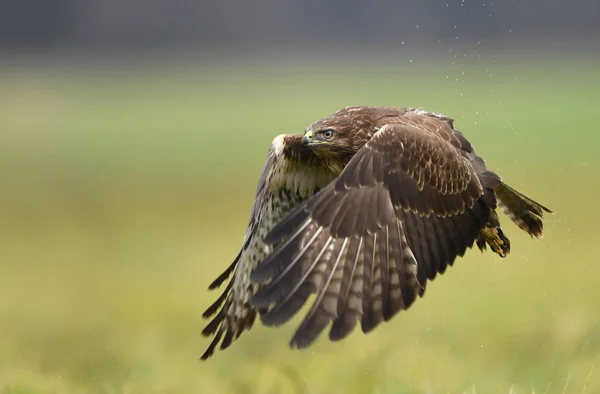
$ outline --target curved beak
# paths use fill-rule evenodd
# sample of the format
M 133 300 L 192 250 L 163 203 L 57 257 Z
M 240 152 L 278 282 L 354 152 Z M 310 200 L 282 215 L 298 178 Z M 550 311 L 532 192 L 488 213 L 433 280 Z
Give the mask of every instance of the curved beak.
M 313 143 L 312 134 L 313 134 L 312 131 L 309 131 L 304 134 L 304 135 L 301 142 L 304 147 L 309 146 Z
M 323 141 L 322 139 L 318 138 L 317 139 L 313 138 L 313 132 L 311 131 L 307 131 L 303 137 L 301 142 L 304 147 L 312 147 L 316 145 L 328 144 L 327 143 L 327 141 Z

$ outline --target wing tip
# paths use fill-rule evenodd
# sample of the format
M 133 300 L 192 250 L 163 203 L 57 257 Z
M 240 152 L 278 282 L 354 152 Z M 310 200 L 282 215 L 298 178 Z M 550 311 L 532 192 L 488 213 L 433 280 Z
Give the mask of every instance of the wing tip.
M 292 338 L 289 343 L 289 347 L 293 349 L 303 350 L 309 348 L 317 339 L 318 335 L 306 335 L 303 329 L 299 329 Z
M 206 319 L 210 318 L 212 316 L 216 313 L 226 300 L 229 294 L 233 284 L 233 281 L 230 281 L 226 288 L 224 290 L 222 294 L 218 297 L 216 301 L 212 304 L 203 312 L 202 317 Z
M 238 263 L 242 253 L 242 252 L 241 248 L 237 255 L 234 259 L 232 263 L 228 266 L 226 270 L 219 275 L 208 287 L 209 290 L 213 290 L 216 289 L 221 286 L 224 281 L 227 280 L 234 270 Z
M 334 321 L 331 328 L 329 332 L 329 340 L 332 342 L 336 342 L 341 340 L 345 338 L 352 333 L 355 328 L 359 318 L 353 317 L 346 320 L 345 317 L 341 317 Z
M 209 359 L 215 352 L 215 349 L 219 342 L 222 336 L 223 332 L 223 330 L 222 329 L 217 332 L 217 334 L 211 342 L 206 350 L 202 355 L 200 358 L 201 361 L 205 361 Z
M 205 337 L 208 337 L 212 335 L 216 332 L 217 332 L 218 327 L 222 320 L 221 316 L 217 316 L 202 330 L 201 334 Z
M 207 349 L 199 359 L 201 361 L 205 361 L 207 360 L 213 355 L 214 351 L 215 350 L 210 351 L 210 353 Z

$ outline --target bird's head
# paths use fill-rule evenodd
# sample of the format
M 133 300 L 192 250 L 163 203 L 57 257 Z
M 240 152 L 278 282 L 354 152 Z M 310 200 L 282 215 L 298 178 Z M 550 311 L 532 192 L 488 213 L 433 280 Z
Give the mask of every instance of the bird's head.
M 343 112 L 339 111 L 327 117 L 322 119 L 308 126 L 302 139 L 302 145 L 309 149 L 331 169 L 336 172 L 340 172 L 355 154 L 370 138 L 372 134 L 372 122 L 366 117 L 347 111 Z

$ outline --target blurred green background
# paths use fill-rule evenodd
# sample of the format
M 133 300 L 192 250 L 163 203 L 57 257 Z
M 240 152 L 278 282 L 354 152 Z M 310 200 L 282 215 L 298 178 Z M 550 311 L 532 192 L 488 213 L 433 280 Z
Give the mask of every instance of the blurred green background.
M 0 339 L 0 393 L 455 393 L 527 393 L 600 392 L 600 286 L 598 265 L 600 172 L 596 128 L 600 106 L 600 77 L 595 56 L 555 57 L 548 55 L 475 61 L 466 65 L 415 57 L 365 57 L 358 64 L 335 58 L 318 60 L 227 59 L 154 67 L 140 64 L 98 67 L 74 66 L 75 62 L 42 64 L 33 60 L 3 65 L 0 71 Z M 330 344 L 324 335 L 310 350 L 292 351 L 286 346 L 299 319 L 276 330 L 257 325 L 226 350 L 204 363 L 197 360 L 210 341 L 199 334 L 206 323 L 200 314 L 219 295 L 206 287 L 235 257 L 244 235 L 256 183 L 272 137 L 282 133 L 301 133 L 306 125 L 348 104 L 418 106 L 450 115 L 488 163 L 509 184 L 557 212 L 547 217 L 544 240 L 533 240 L 505 219 L 504 228 L 514 247 L 507 260 L 474 250 L 428 287 L 427 295 L 367 336 L 356 331 L 342 343 Z

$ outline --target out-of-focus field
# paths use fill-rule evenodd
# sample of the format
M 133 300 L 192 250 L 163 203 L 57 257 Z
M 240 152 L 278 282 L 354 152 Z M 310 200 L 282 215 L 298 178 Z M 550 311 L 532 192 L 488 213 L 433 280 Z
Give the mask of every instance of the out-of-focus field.
M 600 393 L 600 244 L 598 200 L 600 193 L 598 118 L 600 111 L 600 76 L 594 62 L 541 59 L 532 62 L 479 64 L 467 69 L 447 62 L 389 61 L 382 66 L 329 63 L 321 67 L 316 58 L 303 69 L 253 65 L 224 68 L 198 66 L 149 71 L 113 68 L 5 66 L 0 75 L 0 393 L 458 393 Z M 504 228 L 513 243 L 513 254 L 505 260 L 474 250 L 428 287 L 427 295 L 367 336 L 358 330 L 341 343 L 330 344 L 324 335 L 313 348 L 293 352 L 286 346 L 299 319 L 276 330 L 256 325 L 230 348 L 204 363 L 197 360 L 209 342 L 199 334 L 206 323 L 200 314 L 219 294 L 205 290 L 236 254 L 243 238 L 256 183 L 271 139 L 279 133 L 301 132 L 308 123 L 348 104 L 418 106 L 452 115 L 460 129 L 505 181 L 557 212 L 547 218 L 545 239 L 535 241 L 505 220 Z

